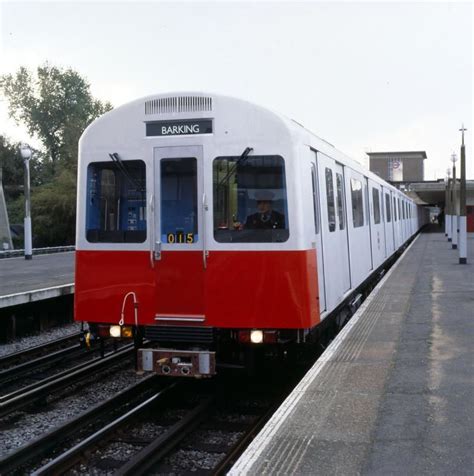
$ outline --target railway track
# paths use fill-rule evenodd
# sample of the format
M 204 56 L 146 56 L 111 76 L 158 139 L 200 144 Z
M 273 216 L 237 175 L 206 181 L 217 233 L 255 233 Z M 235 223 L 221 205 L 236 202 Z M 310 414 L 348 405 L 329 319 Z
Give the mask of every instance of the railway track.
M 79 340 L 82 334 L 83 333 L 79 332 L 42 344 L 28 348 L 24 350 L 8 354 L 4 356 L 0 357 L 0 372 L 5 372 L 9 367 L 18 366 L 31 361 L 60 351 L 66 348 L 70 348 L 74 346 L 79 347 Z
M 13 412 L 21 410 L 30 405 L 36 402 L 45 401 L 53 394 L 67 387 L 75 384 L 111 366 L 118 361 L 129 358 L 134 354 L 133 343 L 125 346 L 121 349 L 108 355 L 103 358 L 98 358 L 75 366 L 71 368 L 37 382 L 4 395 L 0 397 L 0 419 Z
M 100 428 L 105 426 L 117 416 L 128 411 L 132 407 L 142 402 L 154 394 L 163 384 L 161 379 L 153 375 L 119 392 L 111 398 L 90 408 L 76 417 L 42 435 L 38 438 L 8 454 L 0 460 L 0 474 L 28 474 L 36 467 L 40 467 L 45 458 L 53 458 L 68 445 L 72 447 L 76 441 L 86 438 Z
M 96 346 L 90 349 L 80 345 L 78 341 L 77 345 L 73 345 L 30 360 L 4 370 L 0 371 L 0 402 L 7 396 L 13 393 L 18 392 L 33 386 L 37 386 L 52 380 L 55 376 L 59 376 L 75 368 L 80 368 L 80 366 L 97 359 L 98 355 L 111 350 L 117 350 L 123 347 L 123 342 L 118 347 L 115 342 L 107 342 L 103 348 Z
M 270 416 L 290 389 L 260 395 L 235 392 L 233 387 L 223 391 L 210 382 L 179 381 L 150 377 L 138 385 L 72 421 L 13 453 L 0 462 L 0 474 L 8 473 L 28 464 L 33 475 L 64 474 L 103 474 L 134 475 L 160 473 L 184 474 L 190 471 L 194 474 L 224 474 Z M 131 394 L 139 389 L 155 390 L 152 395 L 143 393 L 136 403 L 123 408 L 120 415 L 101 425 L 99 429 L 85 437 L 79 437 L 78 429 L 93 424 L 97 427 L 96 415 L 112 415 L 110 408 L 121 406 L 118 400 L 132 402 Z M 64 435 L 62 442 L 77 440 L 76 444 L 70 445 L 43 466 L 31 465 L 33 461 L 38 461 L 58 443 L 59 435 Z M 160 383 L 167 386 L 156 390 Z M 187 461 L 188 467 L 183 467 L 182 461 Z

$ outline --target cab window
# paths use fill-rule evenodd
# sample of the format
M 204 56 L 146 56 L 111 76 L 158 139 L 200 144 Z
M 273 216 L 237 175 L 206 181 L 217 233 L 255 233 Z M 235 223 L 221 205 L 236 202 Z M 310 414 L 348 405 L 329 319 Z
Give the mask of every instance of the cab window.
M 289 236 L 286 183 L 285 178 L 285 164 L 282 157 L 273 155 L 262 156 L 247 156 L 243 158 L 237 156 L 223 157 L 217 157 L 213 163 L 213 213 L 214 237 L 217 242 L 225 243 L 236 242 L 258 243 L 265 242 L 285 242 Z
M 146 170 L 145 163 L 140 160 L 124 161 L 118 162 L 98 162 L 89 164 L 87 171 L 86 240 L 93 243 L 101 242 L 106 243 L 141 243 L 145 241 L 147 228 L 146 215 Z

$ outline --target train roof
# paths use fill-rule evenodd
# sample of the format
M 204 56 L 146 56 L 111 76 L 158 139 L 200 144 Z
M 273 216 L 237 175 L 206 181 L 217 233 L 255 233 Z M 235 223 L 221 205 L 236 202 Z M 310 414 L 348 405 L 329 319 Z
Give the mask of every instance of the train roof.
M 339 150 L 333 145 L 317 135 L 295 120 L 264 106 L 259 105 L 247 100 L 227 95 L 196 91 L 176 91 L 164 93 L 149 95 L 121 105 L 105 114 L 92 123 L 83 133 L 81 141 L 95 128 L 105 124 L 104 121 L 123 121 L 123 114 L 135 114 L 143 116 L 144 112 L 152 117 L 154 112 L 164 110 L 168 117 L 175 115 L 179 118 L 183 118 L 183 113 L 192 113 L 196 118 L 207 117 L 218 109 L 224 107 L 236 107 L 253 109 L 265 115 L 266 119 L 278 122 L 285 127 L 290 135 L 295 139 L 349 167 L 378 183 L 383 184 L 394 191 L 401 192 L 386 182 L 377 175 L 371 172 L 358 162 Z

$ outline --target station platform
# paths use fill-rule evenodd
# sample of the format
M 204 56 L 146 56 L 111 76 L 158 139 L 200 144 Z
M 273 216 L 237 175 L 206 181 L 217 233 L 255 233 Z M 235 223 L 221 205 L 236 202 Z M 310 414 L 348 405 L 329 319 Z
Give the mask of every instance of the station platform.
M 397 474 L 416 475 L 472 475 L 474 471 L 474 246 L 474 236 L 470 234 L 468 240 L 468 264 L 458 265 L 458 251 L 452 249 L 443 233 L 424 233 L 419 235 L 379 284 L 242 455 L 228 474 L 333 475 L 393 475 Z
M 74 293 L 74 284 L 75 252 L 58 253 L 33 256 L 33 260 L 25 260 L 23 257 L 0 259 L 0 309 L 21 304 L 43 300 Z

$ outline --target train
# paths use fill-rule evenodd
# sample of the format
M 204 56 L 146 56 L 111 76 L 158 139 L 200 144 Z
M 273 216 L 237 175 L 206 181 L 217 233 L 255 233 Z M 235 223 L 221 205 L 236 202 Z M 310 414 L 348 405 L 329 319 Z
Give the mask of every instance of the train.
M 329 319 L 355 305 L 362 285 L 375 276 L 417 232 L 423 223 L 423 212 L 408 196 L 291 119 L 248 101 L 222 95 L 191 92 L 181 92 L 149 96 L 115 108 L 93 122 L 83 133 L 79 142 L 76 248 L 75 319 L 88 324 L 88 335 L 97 338 L 133 338 L 136 345 L 139 371 L 171 376 L 212 377 L 220 364 L 245 362 L 245 356 L 261 348 L 277 350 L 313 344 Z

